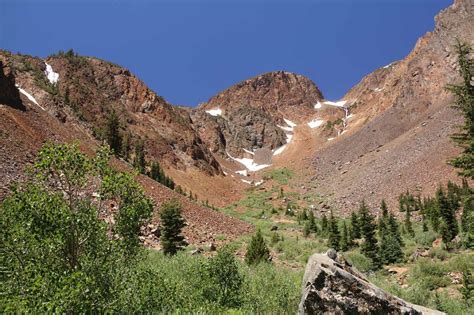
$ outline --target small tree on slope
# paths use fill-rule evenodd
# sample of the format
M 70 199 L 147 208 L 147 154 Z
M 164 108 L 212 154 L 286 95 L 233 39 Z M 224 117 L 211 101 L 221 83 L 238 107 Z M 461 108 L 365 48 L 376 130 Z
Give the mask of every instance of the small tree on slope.
M 181 233 L 186 224 L 184 219 L 181 215 L 181 207 L 177 201 L 174 200 L 164 204 L 161 209 L 160 213 L 161 227 L 161 240 L 163 251 L 166 255 L 175 255 L 178 251 L 183 249 L 186 244 L 183 237 Z
M 372 260 L 373 268 L 378 269 L 380 266 L 378 255 L 378 249 L 376 235 L 376 226 L 374 222 L 374 217 L 370 214 L 368 209 L 364 201 L 362 201 L 359 211 L 359 216 L 361 231 L 362 236 L 364 240 L 361 246 L 361 252 L 366 256 Z
M 249 265 L 255 265 L 261 262 L 270 262 L 270 252 L 264 240 L 260 230 L 257 230 L 256 234 L 252 238 L 247 250 L 245 258 L 245 262 Z

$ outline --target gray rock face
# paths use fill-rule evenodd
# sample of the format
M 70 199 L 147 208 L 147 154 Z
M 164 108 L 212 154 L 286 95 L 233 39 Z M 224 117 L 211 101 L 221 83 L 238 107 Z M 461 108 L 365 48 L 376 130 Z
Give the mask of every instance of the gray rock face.
M 368 281 L 363 274 L 353 267 L 341 256 L 333 250 L 329 250 L 327 254 L 315 254 L 310 257 L 304 274 L 302 296 L 299 307 L 298 314 L 411 314 L 429 314 L 436 315 L 444 313 L 409 303 L 382 290 Z
M 17 108 L 24 110 L 25 109 L 22 104 L 18 90 L 15 86 L 15 80 L 12 72 L 10 68 L 6 64 L 1 55 L 0 57 L 0 104 L 5 104 Z
M 242 106 L 235 108 L 230 108 L 221 116 L 214 117 L 201 110 L 195 111 L 192 115 L 193 124 L 199 132 L 200 137 L 207 143 L 211 151 L 225 157 L 228 153 L 236 157 L 240 157 L 245 152 L 241 149 L 245 149 L 253 151 L 260 148 L 274 149 L 286 143 L 286 135 L 277 125 L 274 119 L 266 112 L 262 109 L 249 106 Z

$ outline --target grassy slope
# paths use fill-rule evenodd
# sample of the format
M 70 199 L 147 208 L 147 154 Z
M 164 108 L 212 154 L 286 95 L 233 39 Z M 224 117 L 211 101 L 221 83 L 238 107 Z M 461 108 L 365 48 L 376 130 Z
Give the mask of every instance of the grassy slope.
M 450 314 L 474 314 L 473 310 L 463 301 L 459 289 L 462 285 L 452 280 L 457 277 L 466 269 L 474 270 L 474 253 L 470 251 L 460 251 L 449 253 L 440 247 L 433 248 L 432 243 L 438 237 L 433 231 L 423 232 L 419 223 L 413 223 L 416 234 L 414 238 L 404 235 L 405 247 L 405 263 L 389 266 L 377 272 L 370 272 L 370 260 L 361 254 L 357 247 L 343 254 L 362 272 L 368 272 L 369 278 L 378 286 L 410 302 L 443 310 Z M 296 281 L 295 286 L 299 294 L 301 277 L 295 275 L 301 275 L 307 260 L 310 255 L 316 252 L 324 252 L 327 248 L 325 236 L 312 234 L 308 238 L 303 237 L 302 224 L 297 223 L 297 217 L 284 213 L 287 202 L 296 213 L 313 203 L 317 198 L 310 196 L 303 196 L 291 191 L 292 174 L 283 170 L 276 170 L 266 175 L 268 179 L 274 178 L 274 187 L 267 189 L 248 189 L 245 198 L 220 210 L 229 215 L 237 217 L 255 225 L 260 229 L 271 249 L 275 268 L 284 270 Z M 233 242 L 237 249 L 237 253 L 243 256 L 250 237 L 244 236 Z M 422 257 L 411 263 L 409 258 L 417 249 L 422 250 L 427 257 Z M 280 189 L 283 185 L 288 192 L 281 194 Z M 272 226 L 278 226 L 278 231 L 271 231 Z M 397 274 L 388 271 L 388 269 L 398 270 Z M 316 220 L 319 227 L 321 220 Z

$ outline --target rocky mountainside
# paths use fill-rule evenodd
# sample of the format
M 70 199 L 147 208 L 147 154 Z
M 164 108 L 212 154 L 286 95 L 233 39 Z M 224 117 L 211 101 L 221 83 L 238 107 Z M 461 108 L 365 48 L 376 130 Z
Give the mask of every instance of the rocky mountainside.
M 287 136 L 281 126 L 287 125 L 286 119 L 291 122 L 308 119 L 314 112 L 314 104 L 323 99 L 322 93 L 312 81 L 305 77 L 297 74 L 281 71 L 264 74 L 241 82 L 211 98 L 208 102 L 200 105 L 192 114 L 192 118 L 201 136 L 208 144 L 212 151 L 224 157 L 228 154 L 238 157 L 245 156 L 245 150 L 252 151 L 262 148 L 273 150 L 287 143 Z
M 147 128 L 144 122 L 149 122 L 153 119 L 162 121 L 154 128 L 162 128 L 165 124 L 178 125 L 180 131 L 189 131 L 189 137 L 197 137 L 194 132 L 174 108 L 146 90 L 142 90 L 141 98 L 136 95 L 136 89 L 143 89 L 143 84 L 135 78 L 112 65 L 107 65 L 101 70 L 114 69 L 119 73 L 114 77 L 118 82 L 127 81 L 121 88 L 131 90 L 130 94 L 123 95 L 107 88 L 99 89 L 93 85 L 114 85 L 106 81 L 110 73 L 101 76 L 94 72 L 84 74 L 86 83 L 81 83 L 72 76 L 67 80 L 67 67 L 72 66 L 62 57 L 50 58 L 46 63 L 40 59 L 27 56 L 14 55 L 7 52 L 1 52 L 0 57 L 0 172 L 0 201 L 8 193 L 10 184 L 25 178 L 25 167 L 34 162 L 36 153 L 45 141 L 62 142 L 78 142 L 84 152 L 91 154 L 101 144 L 94 135 L 94 128 L 104 113 L 93 99 L 107 102 L 118 111 L 125 111 L 122 117 L 137 119 L 130 129 L 138 135 Z M 200 246 L 219 242 L 216 235 L 226 235 L 228 240 L 252 231 L 252 227 L 248 224 L 200 205 L 145 176 L 139 174 L 137 178 L 154 202 L 156 212 L 163 202 L 173 199 L 178 199 L 183 207 L 183 215 L 188 223 L 184 233 L 189 243 Z M 152 222 L 145 227 L 141 239 L 148 246 L 155 247 L 158 243 L 156 229 L 158 216 L 155 214 Z M 176 154 L 181 164 L 194 159 L 176 146 L 169 154 Z M 133 171 L 131 165 L 121 159 L 111 161 L 116 168 L 129 172 Z M 157 135 L 152 134 L 155 129 L 147 130 L 149 138 L 171 141 L 171 137 L 164 132 Z M 150 100 L 149 115 L 138 109 L 143 100 Z M 66 102 L 62 92 L 69 88 L 69 102 L 77 101 L 77 108 Z M 186 145 L 184 135 L 180 138 L 176 135 L 176 141 L 182 146 Z M 101 71 L 97 68 L 84 66 L 81 71 Z M 88 58 L 81 62 L 100 63 L 104 62 Z M 190 147 L 202 148 L 196 139 L 196 143 L 190 142 Z M 58 73 L 48 69 L 48 64 L 53 69 L 63 69 Z M 215 172 L 220 168 L 209 165 L 208 168 Z M 52 82 L 60 82 L 59 87 Z M 195 167 L 187 167 L 191 169 L 200 169 Z M 77 82 L 69 84 L 69 80 Z M 78 94 L 85 99 L 80 100 Z M 153 150 L 147 154 L 151 156 Z M 204 158 L 200 163 L 205 163 Z M 130 112 L 126 112 L 130 106 Z
M 443 87 L 458 80 L 454 47 L 455 37 L 474 44 L 472 3 L 468 0 L 456 0 L 453 5 L 441 12 L 436 18 L 435 29 L 421 38 L 411 53 L 404 59 L 378 69 L 365 77 L 340 100 L 329 101 L 312 81 L 300 75 L 282 71 L 270 72 L 243 81 L 223 91 L 194 109 L 174 106 L 151 90 L 127 69 L 96 58 L 79 56 L 71 52 L 53 55 L 44 60 L 39 58 L 0 51 L 3 72 L 0 78 L 0 103 L 7 105 L 0 116 L 3 121 L 1 168 L 7 175 L 0 181 L 4 192 L 11 181 L 20 177 L 23 165 L 33 157 L 39 143 L 45 139 L 66 141 L 77 139 L 82 143 L 97 142 L 105 138 L 105 123 L 113 111 L 119 116 L 129 159 L 133 159 L 133 148 L 143 141 L 148 161 L 158 161 L 180 186 L 197 194 L 199 198 L 221 206 L 237 199 L 249 185 L 266 185 L 262 170 L 287 167 L 296 173 L 294 186 L 306 193 L 319 196 L 320 204 L 314 206 L 321 211 L 329 207 L 346 212 L 353 209 L 362 198 L 373 206 L 385 197 L 394 206 L 397 195 L 407 189 L 431 193 L 438 183 L 455 177 L 455 171 L 444 162 L 458 152 L 449 138 L 461 118 L 450 108 L 451 96 Z M 17 143 L 21 140 L 32 145 L 28 149 Z
M 454 49 L 456 38 L 474 45 L 474 13 L 472 2 L 468 0 L 456 0 L 453 5 L 441 12 L 435 19 L 435 29 L 418 40 L 417 44 L 410 54 L 404 59 L 381 68 L 368 75 L 345 95 L 344 100 L 352 115 L 347 124 L 347 132 L 317 152 L 312 160 L 312 178 L 307 180 L 315 184 L 315 191 L 326 196 L 341 209 L 353 209 L 356 203 L 364 198 L 375 205 L 383 198 L 390 198 L 392 205 L 395 205 L 395 197 L 406 189 L 430 194 L 439 183 L 455 177 L 455 171 L 445 163 L 458 152 L 449 137 L 461 120 L 457 114 L 450 106 L 452 99 L 445 86 L 459 81 L 456 56 Z

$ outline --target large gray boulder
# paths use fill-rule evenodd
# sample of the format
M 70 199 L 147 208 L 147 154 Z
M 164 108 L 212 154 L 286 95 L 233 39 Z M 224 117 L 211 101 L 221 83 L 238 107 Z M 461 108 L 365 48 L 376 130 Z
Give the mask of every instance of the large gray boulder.
M 364 275 L 352 266 L 333 250 L 329 250 L 326 254 L 315 254 L 310 257 L 304 274 L 302 296 L 299 307 L 298 314 L 419 314 L 431 314 L 436 315 L 445 313 L 425 308 L 421 306 L 411 304 L 386 292 L 369 282 Z

